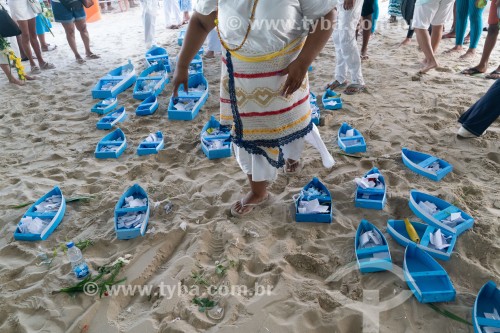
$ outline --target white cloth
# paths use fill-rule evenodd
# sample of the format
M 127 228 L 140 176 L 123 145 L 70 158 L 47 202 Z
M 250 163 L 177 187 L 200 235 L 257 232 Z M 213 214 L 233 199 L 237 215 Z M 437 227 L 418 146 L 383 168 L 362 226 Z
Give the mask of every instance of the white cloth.
M 338 82 L 343 83 L 348 79 L 348 72 L 351 74 L 351 83 L 363 85 L 365 84 L 362 73 L 360 55 L 356 39 L 356 29 L 361 16 L 361 13 L 363 5 L 363 0 L 354 0 L 354 7 L 350 10 L 346 10 L 343 8 L 344 0 L 340 0 L 337 7 L 338 11 L 338 18 L 337 25 L 333 34 L 333 42 L 335 46 L 336 56 L 335 78 Z
M 155 27 L 157 15 L 158 7 L 158 2 L 155 0 L 142 0 L 141 3 L 143 9 L 142 16 L 144 28 L 145 43 L 148 50 L 151 46 L 155 44 Z
M 7 41 L 10 43 L 11 47 L 15 54 L 19 57 L 20 53 L 16 37 L 6 37 Z M 0 53 L 0 65 L 9 64 L 9 63 L 8 59 L 6 55 L 2 53 Z M 10 14 L 10 8 L 6 1 L 4 0 L 0 0 L 0 4 L 4 7 L 9 14 Z
M 11 15 L 13 19 L 18 21 L 29 20 L 35 18 L 37 15 L 30 6 L 28 2 L 28 0 L 9 0 L 9 4 L 11 12 Z
M 274 181 L 277 177 L 277 169 L 270 164 L 264 156 L 260 155 L 250 154 L 244 149 L 233 144 L 235 156 L 238 163 L 243 172 L 248 175 L 252 175 L 252 179 L 254 182 L 269 181 L 269 182 Z M 304 148 L 305 140 L 304 138 L 299 138 L 281 147 L 285 159 L 299 160 Z
M 309 32 L 310 24 L 304 24 L 305 20 L 312 21 L 319 19 L 331 11 L 335 6 L 337 0 L 270 0 L 258 2 L 256 9 L 255 19 L 252 30 L 248 39 L 239 53 L 249 56 L 267 54 L 281 50 L 297 38 L 306 36 Z M 219 2 L 219 27 L 223 40 L 231 47 L 239 46 L 246 32 L 251 14 L 253 1 L 243 0 L 224 0 Z M 216 10 L 217 0 L 198 0 L 194 10 L 204 15 L 208 15 Z
M 167 27 L 175 25 L 179 25 L 182 24 L 182 17 L 180 9 L 178 0 L 164 0 L 164 8 L 165 22 Z
M 207 51 L 212 51 L 216 53 L 220 53 L 222 49 L 222 48 L 216 29 L 214 29 L 208 34 L 207 39 Z
M 454 0 L 436 0 L 427 2 L 424 0 L 418 0 L 415 5 L 415 9 L 414 14 L 412 25 L 414 29 L 428 29 L 430 25 L 436 26 L 440 25 L 444 25 L 453 10 Z

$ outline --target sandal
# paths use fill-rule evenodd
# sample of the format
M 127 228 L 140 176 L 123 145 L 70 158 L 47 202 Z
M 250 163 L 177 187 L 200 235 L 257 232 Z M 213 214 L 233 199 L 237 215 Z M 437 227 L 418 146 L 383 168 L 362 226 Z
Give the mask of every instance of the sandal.
M 495 80 L 500 79 L 500 72 L 499 70 L 495 70 L 489 74 L 484 77 L 487 79 L 491 79 Z
M 36 75 L 34 74 L 40 74 L 41 72 L 40 68 L 37 66 L 33 66 L 32 68 L 31 66 L 30 74 Z
M 360 93 L 365 91 L 366 89 L 364 85 L 356 84 L 349 84 L 344 91 L 344 93 L 348 95 L 352 95 Z
M 91 53 L 87 55 L 86 58 L 89 59 L 100 59 L 100 56 L 93 53 Z
M 77 58 L 76 61 L 78 64 L 83 64 L 87 62 L 82 58 Z
M 469 68 L 464 70 L 459 73 L 461 74 L 470 76 L 474 76 L 479 75 L 485 73 L 480 71 L 477 68 L 473 67 L 474 68 Z
M 42 70 L 43 68 L 43 70 L 54 69 L 55 67 L 55 65 L 51 63 L 47 62 L 44 63 L 44 64 L 40 66 Z
M 299 159 L 291 163 L 288 163 L 288 159 L 283 169 L 284 173 L 288 175 L 294 175 L 300 172 L 303 166 Z M 292 166 L 293 167 L 295 167 L 295 171 L 291 171 Z
M 243 204 L 242 200 L 240 200 L 235 203 L 231 206 L 231 216 L 236 217 L 240 218 L 246 215 L 247 215 L 253 211 L 255 207 L 261 206 L 265 204 L 269 201 L 270 197 L 270 194 L 268 194 L 267 197 L 260 202 L 255 204 Z M 247 211 L 242 213 L 239 213 L 236 208 L 236 203 L 240 203 L 240 204 L 242 208 L 248 207 L 252 208 Z
M 347 81 L 345 81 L 342 83 L 341 83 L 337 80 L 334 81 L 330 83 L 326 86 L 326 89 L 335 90 L 338 88 L 343 88 L 347 86 Z
M 47 47 L 46 48 L 42 48 L 42 51 L 45 52 L 49 52 L 55 50 L 57 47 L 57 45 L 55 45 L 47 44 Z

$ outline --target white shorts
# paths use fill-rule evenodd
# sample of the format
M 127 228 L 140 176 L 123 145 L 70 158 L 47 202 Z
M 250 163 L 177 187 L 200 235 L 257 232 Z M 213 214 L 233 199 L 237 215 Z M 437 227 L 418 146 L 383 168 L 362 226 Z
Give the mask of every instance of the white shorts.
M 28 0 L 9 0 L 9 4 L 11 12 L 11 17 L 16 21 L 20 21 L 29 20 L 34 18 L 37 16 L 31 7 L 28 2 Z
M 411 26 L 415 29 L 428 29 L 430 25 L 436 26 L 440 25 L 444 25 L 453 10 L 454 0 L 417 0 L 415 7 L 413 21 Z

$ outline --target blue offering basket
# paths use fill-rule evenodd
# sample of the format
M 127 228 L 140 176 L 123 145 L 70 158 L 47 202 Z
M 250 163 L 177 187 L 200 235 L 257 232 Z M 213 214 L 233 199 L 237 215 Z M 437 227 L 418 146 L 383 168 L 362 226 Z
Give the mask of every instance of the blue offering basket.
M 179 88 L 178 93 L 178 98 L 183 99 L 192 99 L 196 102 L 192 110 L 178 110 L 174 108 L 174 101 L 172 97 L 170 100 L 168 110 L 168 119 L 173 120 L 185 120 L 189 121 L 194 119 L 196 117 L 208 98 L 209 92 L 209 88 L 208 83 L 205 77 L 201 74 L 196 74 L 189 77 L 188 82 L 188 93 L 185 92 L 182 83 Z M 206 88 L 204 91 L 199 92 L 193 91 L 189 91 L 189 88 L 195 87 L 201 85 L 199 84 L 204 84 Z
M 161 131 L 157 131 L 156 134 L 158 141 L 152 142 L 148 142 L 144 140 L 140 143 L 137 149 L 137 154 L 140 156 L 148 155 L 153 154 L 158 154 L 159 151 L 164 148 L 164 139 L 163 135 Z
M 384 271 L 392 270 L 392 260 L 388 244 L 386 239 L 382 232 L 372 224 L 365 220 L 362 220 L 357 229 L 354 243 L 357 262 L 361 273 L 370 273 Z M 379 235 L 382 241 L 382 244 L 377 246 L 364 248 L 360 248 L 360 239 L 363 232 L 374 231 Z
M 323 105 L 324 108 L 328 110 L 335 110 L 342 109 L 343 105 L 342 99 L 341 99 L 340 95 L 333 91 L 334 90 L 327 89 L 323 95 L 322 99 Z M 333 105 L 328 105 L 329 102 L 334 102 L 337 104 Z
M 120 198 L 115 207 L 114 218 L 115 231 L 118 239 L 123 240 L 132 239 L 145 234 L 149 219 L 150 212 L 149 201 L 148 196 L 145 190 L 137 184 L 135 184 L 127 190 Z M 145 216 L 140 228 L 128 228 L 130 229 L 122 228 L 123 229 L 118 228 L 118 217 L 126 214 L 130 212 L 143 212 Z M 131 208 L 122 208 L 125 203 L 125 198 L 130 196 L 134 196 L 136 198 L 144 198 L 148 199 L 146 206 Z
M 344 122 L 341 126 L 338 131 L 338 146 L 344 151 L 349 154 L 353 154 L 362 152 L 366 152 L 366 143 L 364 138 L 362 134 L 356 129 Z M 352 129 L 354 132 L 354 136 L 350 137 L 341 136 L 341 133 L 345 135 L 347 131 Z M 357 144 L 348 144 L 353 141 L 358 142 Z
M 329 213 L 320 213 L 316 214 L 312 213 L 299 213 L 299 203 L 301 198 L 299 195 L 295 200 L 295 218 L 296 222 L 310 222 L 327 223 L 331 223 L 333 219 L 333 207 L 332 198 L 330 192 L 323 183 L 320 182 L 318 178 L 314 177 L 304 188 L 304 190 L 314 187 L 327 193 L 327 196 L 313 196 L 309 198 L 311 200 L 318 199 L 319 203 L 325 205 L 329 206 Z
M 403 148 L 402 151 L 402 158 L 404 165 L 414 172 L 430 179 L 434 181 L 439 181 L 443 178 L 449 173 L 453 171 L 453 166 L 449 163 L 441 159 L 435 157 L 431 155 Z M 439 164 L 440 169 L 438 172 L 434 172 L 426 168 L 436 162 Z
M 230 133 L 229 131 L 226 133 L 220 135 L 207 137 L 203 138 L 203 133 L 207 131 L 210 128 L 220 128 L 220 124 L 213 115 L 207 123 L 203 128 L 200 136 L 201 146 L 202 150 L 205 154 L 210 160 L 215 159 L 231 157 L 232 153 L 232 145 Z M 219 149 L 210 149 L 208 145 L 211 140 L 224 140 L 224 144 L 223 148 Z
M 384 185 L 383 189 L 370 188 L 364 189 L 357 185 L 355 200 L 355 207 L 362 208 L 379 210 L 383 209 L 386 203 L 386 193 L 387 187 L 385 179 L 378 169 L 375 167 L 365 174 L 364 177 L 374 174 L 379 173 L 379 181 Z M 365 194 L 369 196 L 369 198 L 364 198 Z
M 121 129 L 116 129 L 116 130 L 108 134 L 102 139 L 99 142 L 96 147 L 95 153 L 95 157 L 99 159 L 115 158 L 115 159 L 121 156 L 127 147 L 127 141 L 125 135 Z M 103 146 L 116 146 L 118 147 L 116 151 L 101 151 Z

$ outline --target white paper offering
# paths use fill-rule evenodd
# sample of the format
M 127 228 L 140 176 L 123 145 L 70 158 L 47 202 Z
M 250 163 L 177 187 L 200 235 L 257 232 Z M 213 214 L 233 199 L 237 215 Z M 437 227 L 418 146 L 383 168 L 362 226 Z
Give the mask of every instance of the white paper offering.
M 427 213 L 431 215 L 433 215 L 439 212 L 436 205 L 428 201 L 420 201 L 418 204 L 419 207 Z
M 155 142 L 159 141 L 157 135 L 155 133 L 151 133 L 145 140 L 147 142 Z
M 382 239 L 378 233 L 372 230 L 365 232 L 361 234 L 359 242 L 359 248 L 367 248 L 377 246 L 383 244 Z
M 21 219 L 19 227 L 20 232 L 23 233 L 36 234 L 40 234 L 47 226 L 50 222 L 50 220 L 45 220 L 38 218 L 39 217 L 33 218 L 28 216 Z
M 439 162 L 437 161 L 435 162 L 430 165 L 426 167 L 426 170 L 431 172 L 436 173 L 440 170 Z
M 454 227 L 465 221 L 465 219 L 463 219 L 460 212 L 455 212 L 457 213 L 452 213 L 445 219 L 444 219 L 440 221 L 448 226 L 453 227 Z
M 339 103 L 336 101 L 329 101 L 325 103 L 325 106 L 335 106 Z
M 329 211 L 329 206 L 320 204 L 318 199 L 314 199 L 314 200 L 309 201 L 301 200 L 299 203 L 299 205 L 298 209 L 299 213 L 328 213 Z
M 347 136 L 345 137 L 350 137 L 354 136 L 354 129 L 351 129 L 347 130 L 345 135 Z
M 439 228 L 436 232 L 432 233 L 430 233 L 430 242 L 432 246 L 433 247 L 439 250 L 447 249 L 450 245 L 449 240 L 450 242 L 451 236 L 445 237 L 442 233 L 440 229 Z
M 500 321 L 500 316 L 497 309 L 495 307 L 493 310 L 493 313 L 486 313 L 485 311 L 484 316 L 485 318 L 495 320 Z M 500 333 L 500 328 L 491 327 L 485 326 L 487 327 L 483 327 L 483 331 L 486 333 Z
M 129 208 L 142 207 L 146 206 L 147 202 L 147 200 L 146 198 L 138 199 L 140 198 L 135 198 L 132 196 L 130 196 L 125 198 L 125 202 L 126 204 L 122 207 L 125 208 Z

